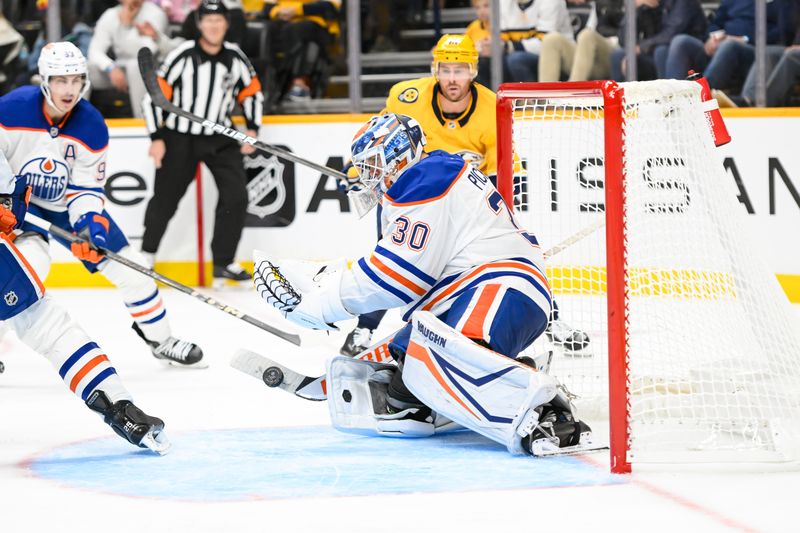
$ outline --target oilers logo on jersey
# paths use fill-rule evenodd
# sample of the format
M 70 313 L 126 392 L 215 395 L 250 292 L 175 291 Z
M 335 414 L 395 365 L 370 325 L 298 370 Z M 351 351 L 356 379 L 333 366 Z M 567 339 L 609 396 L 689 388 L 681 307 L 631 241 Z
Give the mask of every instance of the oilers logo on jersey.
M 42 200 L 51 202 L 60 200 L 65 194 L 69 182 L 70 174 L 69 167 L 63 162 L 51 158 L 43 157 L 39 157 L 30 160 L 22 165 L 18 175 L 24 178 L 28 185 L 32 187 L 32 196 Z

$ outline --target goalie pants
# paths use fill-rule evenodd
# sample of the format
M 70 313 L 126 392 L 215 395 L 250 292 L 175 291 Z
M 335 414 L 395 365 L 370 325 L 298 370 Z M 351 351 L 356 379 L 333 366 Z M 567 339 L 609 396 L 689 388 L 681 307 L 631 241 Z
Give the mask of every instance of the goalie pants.
M 179 202 L 194 179 L 198 164 L 202 162 L 210 169 L 217 187 L 219 196 L 216 208 L 214 230 L 211 246 L 214 265 L 224 267 L 233 262 L 245 222 L 248 203 L 247 180 L 239 145 L 236 141 L 218 134 L 209 136 L 184 134 L 169 130 L 163 130 L 162 136 L 167 148 L 161 168 L 156 171 L 153 196 L 147 206 L 144 223 L 145 228 L 142 245 L 142 251 L 156 254 L 169 222 L 176 212 Z

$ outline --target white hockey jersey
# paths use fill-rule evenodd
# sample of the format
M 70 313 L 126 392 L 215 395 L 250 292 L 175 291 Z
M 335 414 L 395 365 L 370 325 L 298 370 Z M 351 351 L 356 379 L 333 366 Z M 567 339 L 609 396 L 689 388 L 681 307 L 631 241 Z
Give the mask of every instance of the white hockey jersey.
M 32 189 L 31 203 L 48 210 L 60 212 L 69 211 L 71 224 L 82 214 L 88 212 L 102 212 L 104 203 L 104 187 L 106 180 L 106 157 L 108 142 L 108 129 L 100 113 L 83 98 L 59 124 L 53 124 L 45 112 L 44 97 L 38 87 L 26 86 L 14 90 L 0 98 L 0 149 L 6 156 L 15 174 L 24 176 Z
M 545 274 L 543 254 L 535 237 L 521 228 L 498 192 L 486 176 L 461 158 L 442 151 L 435 151 L 403 173 L 382 198 L 382 237 L 372 253 L 355 261 L 342 278 L 340 293 L 345 308 L 355 314 L 404 306 L 404 321 L 417 309 L 430 311 L 436 315 L 444 313 L 461 293 L 488 281 L 505 284 L 525 294 L 549 315 L 552 301 L 552 296 Z

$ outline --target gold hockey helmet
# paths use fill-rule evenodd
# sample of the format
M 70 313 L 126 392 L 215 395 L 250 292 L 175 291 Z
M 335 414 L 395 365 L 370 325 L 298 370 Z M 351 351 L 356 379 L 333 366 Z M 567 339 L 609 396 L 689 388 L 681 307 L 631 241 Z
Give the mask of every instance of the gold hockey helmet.
M 432 74 L 438 80 L 439 63 L 465 63 L 469 65 L 471 79 L 474 79 L 477 74 L 478 66 L 478 53 L 473 41 L 468 35 L 462 34 L 446 34 L 442 36 L 433 50 Z

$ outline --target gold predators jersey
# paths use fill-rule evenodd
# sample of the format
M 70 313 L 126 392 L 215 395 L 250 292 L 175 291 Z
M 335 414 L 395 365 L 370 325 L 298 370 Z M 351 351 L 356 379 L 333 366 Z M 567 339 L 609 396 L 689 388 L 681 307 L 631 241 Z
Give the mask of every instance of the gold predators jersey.
M 471 101 L 464 113 L 454 118 L 445 118 L 439 104 L 440 88 L 433 76 L 396 83 L 392 88 L 386 102 L 386 106 L 382 113 L 390 112 L 403 114 L 412 117 L 420 123 L 427 139 L 425 151 L 441 150 L 458 155 L 472 163 L 488 176 L 495 176 L 497 172 L 496 137 L 496 97 L 493 91 L 477 83 L 471 84 Z

